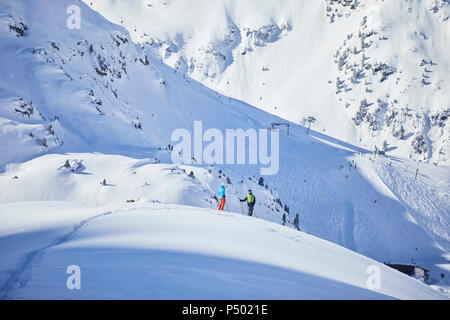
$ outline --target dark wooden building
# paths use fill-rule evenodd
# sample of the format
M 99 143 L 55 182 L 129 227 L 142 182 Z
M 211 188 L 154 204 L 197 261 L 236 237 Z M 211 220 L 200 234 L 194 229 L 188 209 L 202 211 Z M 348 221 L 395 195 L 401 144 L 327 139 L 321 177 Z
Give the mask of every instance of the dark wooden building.
M 388 266 L 408 275 L 417 279 L 423 279 L 425 282 L 429 280 L 429 270 L 423 267 L 416 265 L 395 264 L 385 263 Z

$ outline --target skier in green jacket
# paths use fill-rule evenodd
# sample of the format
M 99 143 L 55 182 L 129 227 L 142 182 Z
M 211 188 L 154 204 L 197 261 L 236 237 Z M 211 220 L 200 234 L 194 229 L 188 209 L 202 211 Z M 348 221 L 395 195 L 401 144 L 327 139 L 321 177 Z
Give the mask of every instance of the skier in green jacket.
M 256 200 L 255 196 L 252 194 L 252 190 L 249 190 L 246 198 L 242 199 L 240 199 L 240 203 L 241 202 L 247 201 L 248 209 L 248 215 L 251 216 L 253 215 L 254 208 Z

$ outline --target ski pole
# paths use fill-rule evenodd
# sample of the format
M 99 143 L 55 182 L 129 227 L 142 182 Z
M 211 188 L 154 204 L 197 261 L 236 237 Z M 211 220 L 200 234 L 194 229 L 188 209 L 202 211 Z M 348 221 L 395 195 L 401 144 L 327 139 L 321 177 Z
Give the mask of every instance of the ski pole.
M 242 204 L 239 200 L 241 208 L 242 215 L 243 214 L 244 216 L 243 206 L 242 208 Z

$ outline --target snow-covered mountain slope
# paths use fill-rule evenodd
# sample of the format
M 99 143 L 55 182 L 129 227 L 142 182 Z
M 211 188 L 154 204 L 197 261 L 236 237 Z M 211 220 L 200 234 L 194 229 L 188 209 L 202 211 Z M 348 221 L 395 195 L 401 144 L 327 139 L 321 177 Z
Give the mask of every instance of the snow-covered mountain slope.
M 27 202 L 14 204 L 0 204 L 2 215 L 9 220 L 0 227 L 2 255 L 0 259 L 11 263 L 12 273 L 1 264 L 0 298 L 40 299 L 223 299 L 443 299 L 443 295 L 420 282 L 369 258 L 318 238 L 272 223 L 240 215 L 190 207 L 158 204 L 135 204 L 110 207 L 82 208 L 63 202 L 42 202 L 38 204 Z M 67 290 L 67 267 L 77 265 L 81 272 L 81 290 Z M 379 288 L 370 287 L 370 277 L 374 269 L 379 270 L 380 278 Z M 28 248 L 30 252 L 22 252 L 23 248 Z
M 285 122 L 279 118 L 238 100 L 232 99 L 208 88 L 163 63 L 153 52 L 132 42 L 126 30 L 109 22 L 79 1 L 83 21 L 79 30 L 66 29 L 67 9 L 74 1 L 10 1 L 0 3 L 0 151 L 0 202 L 39 201 L 70 201 L 71 205 L 100 206 L 122 206 L 130 199 L 144 204 L 151 202 L 213 208 L 217 206 L 215 197 L 219 183 L 225 183 L 228 192 L 227 211 L 244 213 L 238 198 L 243 198 L 250 187 L 257 197 L 256 217 L 281 224 L 285 213 L 287 226 L 293 228 L 297 213 L 300 230 L 338 244 L 381 262 L 417 263 L 430 268 L 433 283 L 445 290 L 449 288 L 448 279 L 439 280 L 440 274 L 448 272 L 450 245 L 449 189 L 450 185 L 449 167 L 444 164 L 436 166 L 393 157 L 374 157 L 363 148 L 331 138 L 327 133 L 312 131 L 307 135 L 305 128 L 291 123 L 289 136 L 280 129 L 280 168 L 275 176 L 264 176 L 260 186 L 260 165 L 216 165 L 212 167 L 192 164 L 177 166 L 171 163 L 170 154 L 171 134 L 175 129 L 184 128 L 192 131 L 195 120 L 202 120 L 204 129 L 215 128 L 224 133 L 227 128 L 266 129 L 274 122 Z M 3 265 L 12 271 L 18 264 L 6 259 Z M 0 215 L 2 223 L 10 221 L 11 216 Z M 99 184 L 105 179 L 106 185 Z
M 149 0 L 125 1 L 101 0 L 83 0 L 110 20 L 127 28 L 133 39 L 159 55 L 165 63 L 214 89 L 299 124 L 305 124 L 307 117 L 312 116 L 317 120 L 313 127 L 334 137 L 371 150 L 375 148 L 386 150 L 390 154 L 418 160 L 449 164 L 450 159 L 450 90 L 449 86 L 450 62 L 450 2 L 446 0 L 415 0 L 401 1 L 391 0 L 343 1 L 339 0 L 303 1 L 247 0 L 192 1 L 178 0 L 165 1 Z

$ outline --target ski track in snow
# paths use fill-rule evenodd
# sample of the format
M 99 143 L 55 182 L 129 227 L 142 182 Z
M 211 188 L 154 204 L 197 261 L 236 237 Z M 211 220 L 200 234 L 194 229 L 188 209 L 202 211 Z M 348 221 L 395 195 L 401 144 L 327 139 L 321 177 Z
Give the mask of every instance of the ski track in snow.
M 9 272 L 10 276 L 5 281 L 0 288 L 0 300 L 12 299 L 14 291 L 25 287 L 30 278 L 30 272 L 33 267 L 47 250 L 51 248 L 62 244 L 74 238 L 77 233 L 87 224 L 91 221 L 98 218 L 109 215 L 116 212 L 125 210 L 115 210 L 113 211 L 108 211 L 88 218 L 81 221 L 71 229 L 71 231 L 61 236 L 51 243 L 39 249 L 34 250 L 26 254 L 17 268 L 13 271 Z

